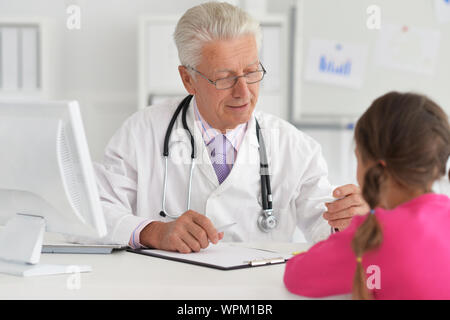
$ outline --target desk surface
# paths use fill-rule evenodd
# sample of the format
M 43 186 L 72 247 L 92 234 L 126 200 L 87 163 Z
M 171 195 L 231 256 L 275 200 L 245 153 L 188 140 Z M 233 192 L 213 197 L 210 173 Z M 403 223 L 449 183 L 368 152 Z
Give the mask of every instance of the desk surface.
M 270 300 L 303 298 L 289 293 L 283 285 L 284 264 L 226 271 L 218 270 L 136 254 L 124 251 L 119 251 L 111 254 L 42 254 L 40 263 L 61 264 L 84 264 L 91 265 L 93 270 L 87 273 L 29 277 L 20 277 L 0 274 L 0 299 L 156 299 L 171 300 L 192 299 L 196 300 L 211 299 L 239 300 L 266 299 Z M 299 243 L 295 244 L 289 243 L 257 245 L 258 248 L 275 249 L 280 252 L 290 252 L 308 249 L 308 245 Z

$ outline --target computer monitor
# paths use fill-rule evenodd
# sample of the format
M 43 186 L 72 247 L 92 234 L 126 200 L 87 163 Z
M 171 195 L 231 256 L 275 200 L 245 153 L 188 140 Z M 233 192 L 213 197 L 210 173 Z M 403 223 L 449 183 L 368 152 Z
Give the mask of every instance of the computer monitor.
M 83 266 L 77 268 L 66 266 L 44 265 L 38 263 L 41 253 L 44 231 L 94 238 L 106 236 L 106 227 L 100 201 L 79 107 L 76 101 L 66 102 L 0 102 L 0 227 L 0 255 L 0 272 L 25 276 L 32 275 L 63 273 L 78 271 L 89 271 L 91 267 Z

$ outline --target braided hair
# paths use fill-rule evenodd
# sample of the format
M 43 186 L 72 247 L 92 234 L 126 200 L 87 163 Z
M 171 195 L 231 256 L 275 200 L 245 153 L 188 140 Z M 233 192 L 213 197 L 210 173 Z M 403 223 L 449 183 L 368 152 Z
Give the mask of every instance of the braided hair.
M 420 190 L 424 193 L 431 192 L 431 184 L 446 173 L 446 164 L 450 154 L 450 128 L 447 115 L 435 102 L 423 95 L 408 93 L 389 92 L 375 100 L 357 122 L 354 135 L 358 151 L 363 163 L 376 163 L 366 171 L 363 179 L 362 196 L 371 208 L 371 213 L 380 203 L 380 190 L 388 177 L 407 190 Z M 371 295 L 367 290 L 365 273 L 362 264 L 362 257 L 365 252 L 378 248 L 381 244 L 383 239 L 382 228 L 375 214 L 368 214 L 366 219 L 357 230 L 352 241 L 352 248 L 357 258 L 357 266 L 353 283 L 353 299 L 370 299 Z

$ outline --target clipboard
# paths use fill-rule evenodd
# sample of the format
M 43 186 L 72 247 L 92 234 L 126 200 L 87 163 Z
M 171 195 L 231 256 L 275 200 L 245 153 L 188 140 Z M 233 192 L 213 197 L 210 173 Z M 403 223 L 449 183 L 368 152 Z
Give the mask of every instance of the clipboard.
M 115 251 L 124 250 L 128 248 L 128 246 L 120 245 L 119 244 L 115 245 L 93 245 L 89 244 L 67 243 L 55 243 L 51 244 L 43 244 L 41 251 L 43 253 L 68 254 L 110 254 Z
M 127 251 L 135 253 L 164 259 L 206 267 L 222 270 L 233 270 L 238 269 L 272 265 L 277 264 L 284 263 L 294 255 L 286 254 L 260 249 L 243 247 L 243 246 L 227 243 L 218 243 L 200 251 L 186 254 L 154 249 L 127 249 Z

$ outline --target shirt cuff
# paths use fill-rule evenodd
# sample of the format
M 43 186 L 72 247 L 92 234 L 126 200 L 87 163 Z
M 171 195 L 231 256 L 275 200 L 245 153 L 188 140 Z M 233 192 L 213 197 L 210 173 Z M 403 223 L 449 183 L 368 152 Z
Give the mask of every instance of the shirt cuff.
M 155 220 L 144 220 L 135 228 L 131 235 L 128 245 L 133 249 L 145 248 L 143 247 L 146 247 L 142 245 L 139 240 L 140 240 L 140 232 L 150 223 L 154 221 Z

